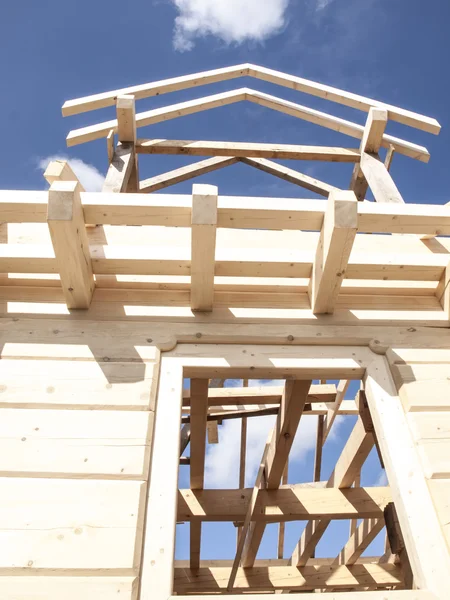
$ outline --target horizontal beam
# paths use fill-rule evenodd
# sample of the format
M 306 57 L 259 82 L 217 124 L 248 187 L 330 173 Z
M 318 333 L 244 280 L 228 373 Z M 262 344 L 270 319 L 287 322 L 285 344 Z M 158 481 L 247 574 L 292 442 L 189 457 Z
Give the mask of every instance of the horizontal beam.
M 387 563 L 385 564 L 361 564 L 350 566 L 307 566 L 298 568 L 286 566 L 274 567 L 238 568 L 233 588 L 235 592 L 252 591 L 296 590 L 333 589 L 364 589 L 371 586 L 380 587 L 386 587 L 402 585 L 403 581 L 401 568 L 395 564 Z M 178 594 L 208 592 L 224 592 L 227 588 L 231 568 L 223 567 L 203 568 L 193 570 L 175 568 L 174 591 Z
M 160 225 L 168 227 L 191 227 L 191 216 L 192 196 L 185 194 L 124 194 L 83 192 L 81 199 L 86 222 L 107 225 Z M 240 229 L 281 229 L 319 231 L 322 227 L 327 201 L 318 199 L 220 196 L 218 200 L 218 227 Z M 450 235 L 450 205 L 358 202 L 358 233 L 404 233 L 438 235 Z M 1 190 L 0 195 L 0 223 L 45 223 L 47 216 L 48 191 L 17 191 Z M 399 247 L 402 240 L 398 239 Z
M 230 405 L 249 405 L 272 404 L 280 402 L 283 391 L 283 386 L 253 386 L 245 388 L 239 387 L 208 388 L 209 405 L 215 405 L 219 404 L 223 406 Z M 312 384 L 310 390 L 307 401 L 310 403 L 325 402 L 333 402 L 336 397 L 336 386 L 333 384 Z M 190 389 L 183 390 L 183 407 L 190 406 Z
M 141 127 L 150 125 L 246 100 L 289 115 L 361 140 L 364 134 L 364 126 L 267 94 L 247 88 L 238 89 L 159 108 L 136 114 L 136 127 Z M 117 119 L 70 131 L 66 139 L 68 147 L 106 137 L 111 130 L 118 131 Z M 429 153 L 426 148 L 385 134 L 381 145 L 388 148 L 392 146 L 399 153 L 425 162 L 429 161 Z
M 389 590 L 389 600 L 438 600 L 436 596 L 431 592 L 424 590 Z M 387 600 L 386 590 L 379 590 L 377 591 L 351 591 L 351 600 Z M 189 596 L 182 596 L 178 595 L 169 597 L 169 600 L 217 600 L 217 594 L 207 595 L 209 594 L 189 594 Z M 317 600 L 316 592 L 306 593 L 304 591 L 299 593 L 290 593 L 290 600 Z M 343 595 L 339 592 L 321 592 L 321 600 L 341 600 Z M 267 600 L 267 592 L 260 593 L 252 593 L 251 600 Z M 235 600 L 235 595 L 221 594 L 220 596 L 221 600 Z
M 100 275 L 154 275 L 189 276 L 191 272 L 190 249 L 184 248 L 119 245 L 106 245 L 102 246 L 89 246 L 93 273 Z M 311 276 L 313 256 L 311 251 L 249 249 L 219 248 L 216 253 L 215 276 L 226 277 L 262 277 L 307 278 Z M 368 254 L 358 253 L 350 257 L 346 273 L 347 279 L 358 279 L 408 281 L 439 281 L 448 263 L 448 254 L 398 255 Z M 58 269 L 51 245 L 1 244 L 0 249 L 0 273 L 57 273 Z
M 323 489 L 323 483 L 317 484 L 302 484 L 282 486 L 278 489 L 270 490 L 261 489 L 257 496 L 253 520 L 265 523 L 282 522 L 323 518 L 337 519 L 382 518 L 384 508 L 391 500 L 389 487 L 351 488 L 347 489 L 327 488 Z M 239 522 L 244 521 L 252 490 L 226 489 L 222 490 L 216 489 L 201 490 L 179 489 L 177 518 L 179 522 L 208 521 L 224 521 Z
M 158 154 L 177 155 L 252 158 L 311 160 L 333 162 L 360 162 L 360 153 L 358 149 L 320 146 L 312 146 L 285 144 L 255 143 L 239 142 L 209 141 L 175 140 L 157 139 L 137 139 L 136 152 L 142 154 Z
M 435 119 L 333 87 L 256 65 L 247 63 L 239 65 L 202 72 L 119 89 L 82 98 L 66 101 L 62 108 L 63 117 L 115 105 L 117 96 L 125 94 L 132 94 L 137 99 L 162 95 L 168 93 L 241 77 L 248 76 L 302 92 L 367 112 L 373 106 L 384 108 L 388 110 L 390 119 L 431 133 L 438 134 L 440 130 L 440 125 Z

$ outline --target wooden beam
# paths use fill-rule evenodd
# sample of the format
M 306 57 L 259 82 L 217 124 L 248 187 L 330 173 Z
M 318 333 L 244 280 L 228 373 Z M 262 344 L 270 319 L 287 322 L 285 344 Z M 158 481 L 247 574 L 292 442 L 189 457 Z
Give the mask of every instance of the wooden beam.
M 387 124 L 388 118 L 387 110 L 372 107 L 369 111 L 360 146 L 360 153 L 368 153 L 377 154 L 380 149 Z M 354 191 L 356 196 L 359 201 L 364 200 L 368 188 L 368 184 L 359 164 L 355 164 L 350 184 L 350 189 Z M 391 145 L 389 151 L 392 152 L 396 149 Z
M 282 475 L 288 461 L 289 453 L 293 443 L 307 399 L 312 380 L 296 380 L 288 379 L 285 383 L 285 390 L 281 401 L 277 424 L 270 445 L 265 461 L 265 489 L 272 490 L 279 488 Z M 249 527 L 242 555 L 242 567 L 248 567 L 253 566 L 265 529 L 265 524 L 254 522 Z
M 333 314 L 343 279 L 346 275 L 347 268 L 358 226 L 357 201 L 355 195 L 352 191 L 332 191 L 329 196 L 323 225 L 321 231 L 314 261 L 311 280 L 311 307 L 314 314 Z
M 110 131 L 107 136 L 106 140 L 107 150 L 108 163 L 111 163 L 113 159 L 115 147 L 114 132 L 114 130 L 110 130 Z
M 95 286 L 84 219 L 83 210 L 80 199 L 80 188 L 77 181 L 56 181 L 51 185 L 48 195 L 48 207 L 47 220 L 58 270 L 67 307 L 71 309 L 83 309 L 89 307 Z
M 368 112 L 372 106 L 388 109 L 390 119 L 431 133 L 438 134 L 440 130 L 440 125 L 435 119 L 342 90 L 295 76 L 283 73 L 263 67 L 247 63 L 239 65 L 172 78 L 155 82 L 124 88 L 73 100 L 66 101 L 62 108 L 63 117 L 114 105 L 116 97 L 123 94 L 132 94 L 137 99 L 162 95 L 167 93 L 245 76 L 249 76 L 322 98 L 360 110 Z
M 423 590 L 389 590 L 389 600 L 437 600 L 436 596 L 430 592 Z M 386 600 L 386 590 L 380 590 L 378 591 L 352 591 L 351 600 Z M 317 600 L 316 590 L 310 593 L 303 591 L 296 593 L 290 592 L 291 600 Z M 342 593 L 338 592 L 322 592 L 322 600 L 341 600 Z M 189 600 L 215 600 L 213 595 L 206 595 L 202 593 L 198 594 L 189 594 Z M 267 591 L 260 593 L 252 593 L 252 600 L 267 600 Z M 222 600 L 234 600 L 234 596 L 221 594 Z M 178 600 L 179 596 L 172 596 L 168 600 Z M 55 599 L 59 597 L 55 595 Z
M 317 425 L 316 444 L 314 464 L 313 481 L 315 482 L 320 481 L 321 477 L 322 454 L 323 448 L 323 439 L 324 427 L 325 415 L 319 415 L 317 421 Z
M 80 193 L 85 191 L 84 188 L 73 171 L 68 161 L 60 160 L 54 160 L 49 163 L 44 173 L 44 177 L 47 181 L 50 186 L 56 181 L 77 181 L 79 185 L 79 189 Z
M 345 489 L 326 487 L 326 482 L 283 485 L 274 490 L 259 489 L 253 498 L 253 489 L 179 489 L 178 496 L 177 522 L 244 522 L 250 504 L 254 499 L 252 521 L 260 523 L 282 523 L 324 517 L 337 520 L 383 518 L 384 508 L 392 499 L 389 487 L 376 487 L 358 488 L 352 487 Z
M 450 262 L 446 267 L 442 275 L 438 285 L 436 289 L 436 295 L 441 305 L 444 312 L 450 320 Z
M 374 444 L 374 439 L 372 433 L 367 433 L 361 418 L 358 419 L 327 483 L 327 487 L 348 488 L 352 485 Z M 307 560 L 311 557 L 317 544 L 320 540 L 325 532 L 330 522 L 328 519 L 322 519 L 316 522 L 310 521 L 303 532 L 299 541 L 293 552 L 291 559 L 291 564 L 299 566 L 306 564 Z
M 384 164 L 387 170 L 390 171 L 393 159 L 395 152 L 395 148 L 391 145 L 390 145 L 386 154 Z
M 401 569 L 395 564 L 387 563 L 385 564 L 361 564 L 350 566 L 334 566 L 276 567 L 241 568 L 237 570 L 234 588 L 234 592 L 253 591 L 295 590 L 334 589 L 364 589 L 368 586 L 384 587 L 401 586 L 403 582 Z M 202 593 L 209 592 L 213 593 L 229 591 L 227 585 L 232 569 L 225 567 L 214 568 L 201 568 L 197 570 L 181 569 L 175 569 L 174 589 L 177 594 Z
M 118 95 L 116 103 L 117 128 L 118 140 L 121 143 L 125 143 L 132 144 L 133 152 L 132 160 L 133 164 L 126 188 L 127 192 L 139 192 L 139 176 L 138 159 L 135 148 L 137 137 L 135 102 L 134 96 L 130 95 Z M 111 129 L 108 134 L 110 136 Z
M 292 169 L 263 158 L 241 158 L 240 161 L 247 165 L 252 166 L 262 171 L 278 177 L 284 180 L 326 197 L 333 191 L 338 190 L 338 188 Z
M 336 398 L 334 402 L 328 404 L 328 409 L 326 417 L 325 426 L 322 439 L 322 443 L 324 444 L 330 432 L 334 422 L 339 412 L 339 410 L 347 392 L 348 388 L 350 384 L 350 380 L 341 380 L 337 387 L 337 391 Z
M 132 175 L 134 167 L 134 145 L 130 143 L 123 143 L 119 142 L 115 149 L 112 161 L 109 166 L 102 190 L 102 193 L 122 193 L 127 191 Z
M 232 157 L 214 157 L 209 159 L 197 162 L 153 177 L 140 182 L 139 190 L 143 193 L 151 193 L 168 187 L 214 171 L 236 163 L 238 158 Z
M 211 311 L 213 307 L 216 242 L 217 210 L 218 192 L 217 187 L 208 185 L 197 185 L 193 185 L 192 206 L 191 270 L 191 283 L 190 302 L 192 310 L 201 311 Z
M 384 526 L 384 518 L 372 518 L 368 519 L 364 518 L 362 522 L 350 538 L 346 545 L 344 546 L 336 560 L 336 564 L 345 565 L 350 565 L 355 564 L 357 560 L 370 544 L 382 530 Z
M 162 358 L 161 362 L 157 403 L 153 439 L 153 447 L 150 471 L 148 495 L 145 507 L 143 549 L 141 563 L 139 600 L 166 600 L 173 594 L 173 582 L 176 520 L 178 489 L 178 478 L 180 447 L 180 424 L 182 401 L 183 373 L 182 366 L 178 361 Z
M 207 413 L 208 403 L 208 379 L 197 379 L 191 378 L 191 408 L 190 412 L 191 418 L 190 422 L 191 426 L 190 457 L 190 485 L 192 490 L 199 490 L 203 488 L 206 450 Z M 198 568 L 200 563 L 201 533 L 201 522 L 191 523 L 190 530 L 190 567 L 194 569 Z
M 136 127 L 146 126 L 215 108 L 246 100 L 339 132 L 355 138 L 362 139 L 364 132 L 364 127 L 343 119 L 257 91 L 246 88 L 239 89 L 155 109 L 140 113 L 136 117 Z M 106 137 L 111 129 L 117 131 L 117 120 L 112 120 L 95 125 L 73 130 L 67 136 L 67 145 L 71 146 L 101 138 Z M 426 162 L 429 160 L 429 154 L 426 148 L 385 134 L 382 145 L 386 147 L 393 145 L 398 153 Z
M 363 139 L 365 128 L 360 125 L 283 99 L 258 91 L 245 89 L 246 99 L 257 104 L 307 121 L 361 140 Z M 421 146 L 384 134 L 381 146 L 386 147 L 393 146 L 398 153 L 425 162 L 429 161 L 429 153 L 427 149 Z
M 401 195 L 391 176 L 383 163 L 377 155 L 373 155 L 366 153 L 362 153 L 360 167 L 370 187 L 376 202 L 385 203 L 399 203 L 403 204 L 404 200 Z
M 282 559 L 284 556 L 284 551 L 285 529 L 285 523 L 279 523 L 278 534 L 277 557 L 278 559 Z M 282 485 L 287 485 L 288 481 L 289 462 L 287 462 L 282 476 Z
M 427 483 L 419 455 L 409 427 L 405 413 L 395 387 L 387 360 L 384 356 L 379 356 L 368 366 L 364 380 L 364 387 L 368 403 L 382 453 L 388 478 L 402 533 L 413 572 L 416 588 L 426 589 L 435 594 L 437 598 L 444 598 L 448 593 L 448 585 L 450 569 L 450 559 L 446 542 Z
M 180 140 L 153 139 L 137 139 L 137 152 L 141 154 L 159 154 L 201 156 L 222 156 L 244 158 L 254 157 L 258 158 L 281 159 L 310 160 L 337 162 L 360 162 L 360 153 L 358 149 L 334 147 L 263 143 Z

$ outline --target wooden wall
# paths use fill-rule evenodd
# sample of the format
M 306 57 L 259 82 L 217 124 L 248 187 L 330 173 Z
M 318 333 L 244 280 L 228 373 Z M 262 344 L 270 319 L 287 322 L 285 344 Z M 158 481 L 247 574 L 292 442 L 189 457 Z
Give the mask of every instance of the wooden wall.
M 97 332 L 86 322 L 89 340 L 95 344 L 84 343 L 81 330 L 72 337 L 59 331 L 57 325 L 45 332 L 50 343 L 40 343 L 45 336 L 34 329 L 30 321 L 29 343 L 4 343 L 0 364 L 0 499 L 0 571 L 2 600 L 73 600 L 81 598 L 85 600 L 134 600 L 137 596 L 147 478 L 150 457 L 159 351 L 151 345 L 141 353 L 138 346 L 124 345 L 125 336 L 112 336 L 107 327 Z

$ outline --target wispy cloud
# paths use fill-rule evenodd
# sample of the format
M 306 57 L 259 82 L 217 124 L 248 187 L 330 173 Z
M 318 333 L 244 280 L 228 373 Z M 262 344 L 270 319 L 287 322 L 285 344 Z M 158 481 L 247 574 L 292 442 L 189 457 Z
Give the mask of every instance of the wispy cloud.
M 68 161 L 75 174 L 86 191 L 95 192 L 101 191 L 105 177 L 100 173 L 96 167 L 77 158 L 72 158 L 62 155 L 55 155 L 53 156 L 49 156 L 39 160 L 38 165 L 39 169 L 45 171 L 49 163 L 56 160 L 61 161 Z
M 228 44 L 240 44 L 247 41 L 261 42 L 270 37 L 280 32 L 286 24 L 286 12 L 290 0 L 172 0 L 179 13 L 175 20 L 173 43 L 176 50 L 181 51 L 187 51 L 194 48 L 194 39 L 211 35 L 216 37 Z

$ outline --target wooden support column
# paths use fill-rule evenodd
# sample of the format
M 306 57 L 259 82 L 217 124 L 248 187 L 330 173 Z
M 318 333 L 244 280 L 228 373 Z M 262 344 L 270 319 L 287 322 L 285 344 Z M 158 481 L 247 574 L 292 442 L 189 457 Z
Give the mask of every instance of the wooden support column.
M 47 221 L 62 285 L 64 295 L 68 308 L 75 309 L 84 309 L 89 307 L 94 289 L 94 281 L 88 240 L 84 220 L 83 209 L 81 204 L 79 183 L 75 181 L 55 181 L 49 189 Z
M 191 402 L 190 413 L 191 419 L 190 423 L 191 427 L 190 456 L 190 487 L 194 490 L 198 490 L 203 489 L 204 479 L 205 458 L 208 403 L 208 379 L 191 379 Z M 192 522 L 190 525 L 190 568 L 195 569 L 199 568 L 200 564 L 201 530 L 201 522 Z
M 247 417 L 243 416 L 241 420 L 240 452 L 239 475 L 239 489 L 245 489 L 246 462 L 247 436 Z M 242 533 L 242 527 L 238 527 L 237 532 L 237 547 L 239 544 L 239 540 Z M 243 379 L 243 387 L 248 388 L 248 379 Z
M 386 167 L 377 155 L 362 152 L 360 166 L 362 171 L 374 196 L 376 202 L 385 203 L 404 203 L 404 199 L 399 191 Z
M 418 589 L 425 589 L 434 593 L 438 599 L 448 597 L 450 562 L 447 545 L 425 477 L 416 445 L 413 440 L 402 404 L 398 396 L 386 358 L 379 355 L 368 367 L 364 379 L 364 387 L 368 403 L 382 453 L 399 522 L 413 572 L 415 584 Z
M 211 311 L 213 307 L 214 285 L 215 255 L 216 237 L 218 190 L 216 186 L 195 184 L 193 188 L 192 203 L 192 215 L 191 219 L 192 227 L 191 250 L 191 283 L 190 302 L 192 310 L 201 311 Z
M 369 111 L 360 147 L 361 154 L 366 153 L 378 154 L 383 141 L 383 137 L 386 127 L 388 119 L 388 115 L 387 110 L 372 107 Z M 360 201 L 364 200 L 368 187 L 368 183 L 359 164 L 355 164 L 350 185 L 350 189 L 354 191 L 357 198 Z
M 176 517 L 178 493 L 178 479 L 180 444 L 180 424 L 182 408 L 183 375 L 181 363 L 173 360 L 162 358 L 153 439 L 153 447 L 145 521 L 143 553 L 141 564 L 140 589 L 139 600 L 167 600 L 173 592 L 173 581 Z
M 357 230 L 358 219 L 357 202 L 355 194 L 351 191 L 332 191 L 329 196 L 326 210 L 313 266 L 310 287 L 311 308 L 314 314 L 333 313 L 338 296 L 346 271 Z
M 350 380 L 341 380 L 338 385 L 337 388 L 336 400 L 332 403 L 327 403 L 327 412 L 325 424 L 325 429 L 323 433 L 322 444 L 324 444 L 330 432 L 345 396 L 346 393 L 350 384 Z

